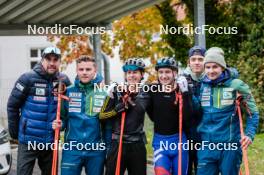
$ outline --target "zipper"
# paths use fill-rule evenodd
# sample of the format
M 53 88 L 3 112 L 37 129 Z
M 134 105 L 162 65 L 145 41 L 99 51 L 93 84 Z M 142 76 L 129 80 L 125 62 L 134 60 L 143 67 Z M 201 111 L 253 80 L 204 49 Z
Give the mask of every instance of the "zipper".
M 82 103 L 81 108 L 81 113 L 86 113 L 86 97 L 87 95 L 85 89 L 83 92 L 84 95 L 82 96 L 81 103 Z
M 84 95 L 85 93 L 84 98 L 84 106 L 83 104 L 84 108 L 84 113 L 88 112 L 86 113 L 91 116 L 92 114 L 92 107 L 93 97 L 92 99 L 93 95 L 92 97 L 92 91 L 89 93 L 87 93 L 87 89 L 84 89 Z M 88 96 L 89 100 L 89 104 L 90 102 L 89 107 L 86 107 L 86 100 Z
M 90 112 L 90 116 L 92 116 L 92 103 L 93 99 L 92 101 L 92 96 L 90 96 L 90 108 L 89 106 L 90 110 L 89 114 Z
M 210 100 L 210 111 L 209 116 L 210 114 L 209 118 L 210 116 L 210 121 L 211 125 L 213 122 L 212 117 L 212 113 L 214 105 L 214 98 L 213 100 L 214 95 L 213 97 L 214 92 L 214 88 L 212 87 L 211 86 Z M 208 133 L 209 140 L 211 140 L 211 131 Z M 209 126 L 209 130 L 211 130 L 211 126 L 210 128 Z
M 217 105 L 219 109 L 220 107 L 220 88 L 218 88 L 217 99 L 217 101 L 218 105 Z
M 213 100 L 214 95 L 213 97 L 214 92 L 214 88 L 211 88 L 210 99 L 210 114 L 212 112 L 212 108 L 214 105 L 214 98 Z
M 232 141 L 232 127 L 233 119 L 233 115 L 231 115 L 230 124 L 230 141 Z
M 82 95 L 83 94 L 85 95 L 82 96 L 81 103 L 82 103 L 81 108 L 81 113 L 84 113 L 85 115 L 86 111 L 86 98 L 87 94 L 86 89 L 83 89 Z M 86 142 L 84 140 L 86 136 L 86 135 L 85 131 L 82 135 L 83 137 L 79 139 L 83 142 Z

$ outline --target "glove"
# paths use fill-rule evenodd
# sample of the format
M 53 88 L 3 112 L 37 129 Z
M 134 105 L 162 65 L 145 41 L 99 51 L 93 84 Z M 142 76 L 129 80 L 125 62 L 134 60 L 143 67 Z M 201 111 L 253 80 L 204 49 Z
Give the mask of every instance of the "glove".
M 188 92 L 188 84 L 187 79 L 183 76 L 179 76 L 177 79 L 177 83 L 181 92 L 184 93 L 184 92 Z
M 113 99 L 114 97 L 113 93 L 115 90 L 117 86 L 117 83 L 113 83 L 108 87 L 107 92 L 107 94 L 109 97 Z
M 121 112 L 125 111 L 126 107 L 124 103 L 123 102 L 119 102 L 115 107 L 114 109 L 117 113 L 121 113 Z

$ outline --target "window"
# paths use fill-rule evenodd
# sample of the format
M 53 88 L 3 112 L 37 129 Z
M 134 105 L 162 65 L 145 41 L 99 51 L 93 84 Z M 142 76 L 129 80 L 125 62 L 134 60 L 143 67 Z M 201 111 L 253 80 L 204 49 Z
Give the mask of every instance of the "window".
M 30 52 L 30 57 L 38 57 L 38 50 L 36 49 L 31 49 Z
M 41 60 L 41 56 L 44 50 L 44 48 L 31 48 L 30 51 L 30 69 L 33 69 L 36 64 Z
M 31 69 L 35 68 L 33 67 L 39 62 L 36 61 L 31 61 L 30 64 Z

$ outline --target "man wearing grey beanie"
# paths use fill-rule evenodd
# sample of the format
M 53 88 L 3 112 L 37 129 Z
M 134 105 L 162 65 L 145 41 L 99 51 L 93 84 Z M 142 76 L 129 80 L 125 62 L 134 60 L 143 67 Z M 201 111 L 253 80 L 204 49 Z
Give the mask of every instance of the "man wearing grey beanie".
M 204 65 L 206 65 L 206 63 L 215 63 L 219 64 L 222 68 L 226 69 L 227 67 L 223 53 L 223 52 L 220 51 L 222 50 L 216 50 L 218 49 L 210 50 L 210 49 L 206 52 L 205 56 Z
M 205 54 L 204 66 L 205 76 L 202 81 L 199 98 L 199 103 L 202 113 L 202 119 L 197 130 L 201 137 L 202 142 L 208 144 L 198 151 L 198 163 L 197 174 L 200 175 L 222 174 L 223 175 L 237 175 L 239 172 L 240 166 L 242 159 L 241 148 L 246 149 L 252 142 L 256 133 L 259 121 L 259 112 L 249 86 L 241 80 L 233 76 L 231 72 L 227 67 L 223 52 L 219 49 L 213 48 L 215 49 L 209 49 Z M 238 96 L 242 96 L 244 103 L 248 106 L 247 121 L 245 132 L 245 136 L 241 137 L 238 114 L 236 112 L 236 100 Z M 209 149 L 208 145 L 214 145 L 214 149 Z

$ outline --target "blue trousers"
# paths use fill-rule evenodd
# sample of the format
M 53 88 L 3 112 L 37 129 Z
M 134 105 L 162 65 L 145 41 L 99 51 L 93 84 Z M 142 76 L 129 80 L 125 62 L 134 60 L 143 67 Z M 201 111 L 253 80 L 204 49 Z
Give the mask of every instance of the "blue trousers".
M 83 167 L 85 168 L 86 175 L 102 175 L 103 173 L 104 164 L 105 156 L 104 152 L 103 152 L 96 154 L 90 154 L 86 152 L 83 152 L 83 154 L 75 154 L 74 151 L 63 151 L 62 155 L 61 168 L 61 174 L 64 175 L 80 175 Z
M 217 175 L 221 172 L 221 175 L 238 175 L 242 158 L 242 152 L 240 148 L 236 150 L 209 150 L 209 149 L 205 147 L 207 149 L 202 150 L 198 150 L 198 158 L 197 175 Z
M 152 145 L 154 150 L 154 164 L 155 174 L 158 175 L 169 175 L 173 174 L 174 175 L 178 175 L 178 149 L 179 135 L 177 134 L 166 136 L 168 135 L 160 135 L 155 133 L 154 136 Z M 187 175 L 188 165 L 188 150 L 182 149 L 182 175 Z M 187 143 L 187 140 L 185 134 L 183 134 L 182 141 L 182 143 Z

